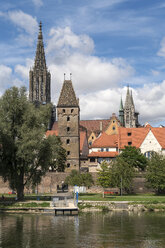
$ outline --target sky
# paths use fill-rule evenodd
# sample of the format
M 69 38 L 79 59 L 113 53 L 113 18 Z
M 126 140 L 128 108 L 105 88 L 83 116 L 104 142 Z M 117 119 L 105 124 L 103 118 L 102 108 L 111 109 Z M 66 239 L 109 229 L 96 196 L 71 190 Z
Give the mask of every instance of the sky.
M 45 52 L 46 56 L 47 66 L 51 74 L 52 102 L 57 104 L 64 78 L 64 73 L 66 73 L 66 79 L 70 79 L 70 73 L 72 73 L 72 80 L 76 94 L 80 102 L 80 109 L 81 119 L 96 119 L 103 118 L 108 119 L 114 113 L 118 114 L 121 96 L 124 103 L 128 84 L 132 91 L 136 110 L 140 113 L 139 120 L 142 125 L 147 122 L 154 126 L 165 125 L 165 4 L 164 0 L 46 0 L 1 0 L 0 7 L 0 93 L 1 96 L 7 88 L 14 86 L 24 86 L 29 87 L 29 71 L 32 66 L 33 68 L 36 49 L 39 22 L 42 21 Z

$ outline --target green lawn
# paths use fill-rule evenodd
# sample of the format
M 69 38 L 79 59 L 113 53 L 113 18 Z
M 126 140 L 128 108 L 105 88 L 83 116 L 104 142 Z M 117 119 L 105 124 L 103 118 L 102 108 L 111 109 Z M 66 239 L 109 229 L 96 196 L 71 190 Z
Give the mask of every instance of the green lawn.
M 107 196 L 104 198 L 103 199 L 102 194 L 95 194 L 89 193 L 91 194 L 80 194 L 79 196 L 79 200 L 99 201 L 128 201 L 141 202 L 158 203 L 165 203 L 165 195 L 161 196 L 158 196 L 154 194 L 141 194 L 133 195 L 115 196 Z

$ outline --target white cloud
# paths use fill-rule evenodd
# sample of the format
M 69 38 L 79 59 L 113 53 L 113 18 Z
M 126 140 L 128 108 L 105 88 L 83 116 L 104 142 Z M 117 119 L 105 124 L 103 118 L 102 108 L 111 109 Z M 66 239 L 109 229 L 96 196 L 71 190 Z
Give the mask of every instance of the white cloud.
M 86 94 L 89 92 L 95 92 L 106 89 L 117 87 L 124 81 L 134 74 L 134 70 L 125 60 L 121 58 L 116 58 L 109 60 L 92 55 L 94 51 L 94 42 L 89 36 L 85 35 L 77 35 L 71 31 L 68 27 L 63 29 L 61 28 L 55 29 L 51 29 L 50 34 L 50 39 L 48 40 L 46 49 L 47 55 L 47 59 L 52 76 L 52 100 L 57 101 L 58 96 L 57 92 L 59 93 L 63 79 L 63 75 L 65 72 L 68 79 L 71 72 L 73 76 L 74 86 L 78 93 L 79 94 Z
M 15 66 L 15 73 L 16 73 L 23 79 L 28 80 L 29 78 L 29 71 L 30 69 L 33 65 L 34 61 L 31 59 L 26 59 L 26 65 L 24 66 L 19 64 Z
M 27 33 L 31 35 L 34 35 L 36 32 L 38 28 L 38 24 L 36 20 L 37 19 L 31 16 L 32 15 L 27 14 L 20 10 L 16 11 L 9 11 L 8 13 L 8 17 L 15 25 L 23 30 Z
M 43 6 L 43 1 L 41 0 L 32 0 L 33 4 L 37 7 L 39 7 Z
M 46 52 L 51 55 L 52 55 L 53 52 L 59 53 L 55 55 L 58 56 L 65 57 L 67 56 L 74 52 L 77 52 L 85 54 L 90 54 L 93 52 L 94 48 L 94 43 L 92 39 L 88 36 L 84 34 L 80 35 L 77 35 L 72 32 L 69 26 L 64 28 L 56 28 L 58 29 L 52 28 L 50 31 L 50 35 L 49 33 L 50 38 L 47 45 Z
M 165 57 L 165 37 L 164 37 L 161 42 L 159 51 L 158 51 L 157 55 L 160 56 Z

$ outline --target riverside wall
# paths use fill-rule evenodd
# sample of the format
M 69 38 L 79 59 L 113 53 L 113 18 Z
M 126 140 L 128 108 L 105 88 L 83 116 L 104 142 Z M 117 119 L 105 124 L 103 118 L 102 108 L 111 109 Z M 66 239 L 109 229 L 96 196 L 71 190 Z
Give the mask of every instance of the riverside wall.
M 65 178 L 70 174 L 65 172 L 64 173 L 48 172 L 45 177 L 44 176 L 41 182 L 33 191 L 43 194 L 44 193 L 56 193 L 57 191 L 57 185 L 61 185 L 65 180 Z M 134 193 L 145 193 L 152 192 L 152 190 L 150 190 L 146 187 L 145 182 L 144 174 L 140 174 L 136 176 L 133 181 L 133 189 Z M 2 178 L 0 176 L 0 193 L 6 193 L 11 192 L 11 190 L 8 183 L 4 183 Z M 103 191 L 102 187 L 96 186 L 97 185 L 93 186 L 88 189 L 87 190 L 88 193 L 102 193 Z M 97 177 L 97 173 L 91 173 L 93 177 L 94 182 L 96 183 Z M 25 187 L 25 193 L 32 193 L 32 189 L 26 189 Z M 69 190 L 72 191 L 72 187 L 70 187 Z

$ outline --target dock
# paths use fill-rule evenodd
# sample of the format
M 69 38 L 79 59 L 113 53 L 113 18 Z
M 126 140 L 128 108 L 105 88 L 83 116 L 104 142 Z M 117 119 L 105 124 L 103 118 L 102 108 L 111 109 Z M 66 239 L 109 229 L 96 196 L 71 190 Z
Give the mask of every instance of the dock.
M 55 212 L 55 216 L 60 215 L 78 215 L 78 207 L 76 201 L 73 197 L 72 194 L 61 193 L 60 195 L 58 192 L 58 194 L 52 197 L 52 207 L 53 207 Z

